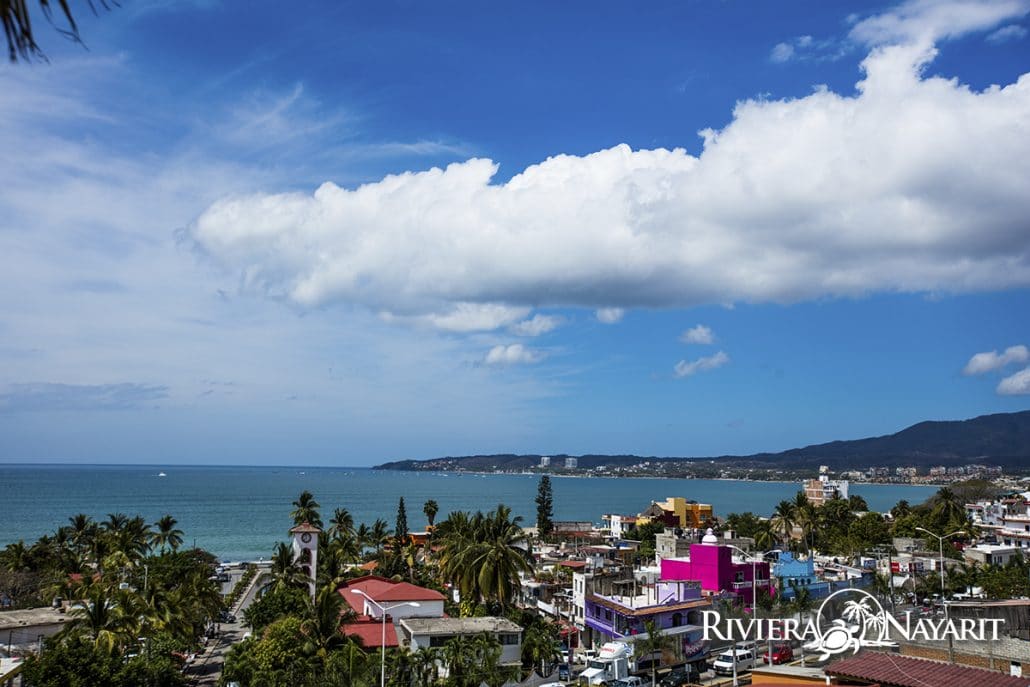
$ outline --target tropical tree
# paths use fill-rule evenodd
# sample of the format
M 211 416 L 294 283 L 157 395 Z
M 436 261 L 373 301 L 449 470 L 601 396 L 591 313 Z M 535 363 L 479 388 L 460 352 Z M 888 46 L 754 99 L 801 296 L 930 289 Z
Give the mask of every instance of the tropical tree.
M 651 686 L 657 685 L 656 678 L 656 670 L 661 661 L 662 654 L 673 649 L 675 642 L 673 638 L 664 634 L 653 619 L 644 622 L 646 636 L 635 642 L 640 657 L 650 656 Z
M 537 495 L 535 500 L 537 508 L 537 526 L 538 534 L 542 539 L 547 537 L 553 532 L 553 494 L 550 479 L 548 475 L 543 475 L 539 482 Z
M 300 587 L 307 584 L 307 579 L 295 562 L 292 548 L 287 544 L 279 542 L 273 552 L 269 573 L 273 589 L 281 589 L 289 587 Z
M 485 514 L 478 512 L 473 516 L 459 512 L 450 514 L 438 531 L 442 548 L 440 558 L 441 572 L 444 578 L 458 587 L 464 600 L 495 604 L 503 609 L 511 604 L 519 584 L 519 574 L 533 571 L 525 533 L 521 527 L 521 517 L 512 517 L 509 507 L 500 504 L 496 510 Z
M 439 507 L 436 501 L 431 498 L 424 503 L 423 510 L 428 522 L 429 528 L 434 527 L 435 517 L 439 511 Z
M 548 674 L 546 666 L 560 659 L 561 655 L 559 648 L 560 641 L 557 626 L 550 622 L 540 621 L 527 626 L 524 632 L 522 644 L 522 662 L 524 667 L 536 671 L 539 676 L 544 677 Z
M 776 507 L 770 521 L 773 529 L 784 546 L 788 545 L 791 539 L 795 522 L 795 511 L 794 504 L 786 500 L 782 500 Z
M 381 556 L 383 549 L 391 538 L 391 532 L 386 521 L 380 518 L 375 521 L 368 532 L 368 542 L 375 550 L 376 557 Z
M 399 498 L 394 534 L 395 547 L 399 548 L 403 545 L 408 536 L 408 527 L 406 509 L 403 496 Z
M 352 536 L 354 533 L 354 521 L 353 517 L 346 508 L 336 508 L 330 522 L 329 532 L 334 539 L 340 539 L 347 536 Z
M 348 620 L 344 615 L 345 601 L 334 585 L 326 585 L 321 588 L 313 600 L 308 602 L 306 615 L 301 625 L 301 630 L 309 642 L 304 651 L 316 657 L 323 666 L 330 653 L 346 643 L 346 637 L 341 630 L 341 625 Z M 352 610 L 348 615 L 353 616 Z
M 163 554 L 167 545 L 172 551 L 176 551 L 183 541 L 183 530 L 176 528 L 177 520 L 170 515 L 166 514 L 156 522 L 153 526 L 155 530 L 151 535 L 151 546 L 158 547 Z
M 309 491 L 305 490 L 300 495 L 292 504 L 294 507 L 289 516 L 293 519 L 295 525 L 299 525 L 305 522 L 319 528 L 323 528 L 323 523 L 319 512 L 320 505 Z
M 950 522 L 960 526 L 964 525 L 966 520 L 965 508 L 955 493 L 947 487 L 941 487 L 931 499 L 932 506 L 931 517 L 941 526 L 950 526 Z

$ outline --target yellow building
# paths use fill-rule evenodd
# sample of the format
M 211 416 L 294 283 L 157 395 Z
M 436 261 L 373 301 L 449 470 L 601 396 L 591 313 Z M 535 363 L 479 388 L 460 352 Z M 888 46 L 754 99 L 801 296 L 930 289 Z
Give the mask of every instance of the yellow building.
M 663 502 L 655 502 L 638 517 L 637 524 L 642 525 L 648 522 L 661 521 L 670 526 L 685 528 L 707 528 L 713 517 L 713 507 L 709 504 L 704 504 L 681 497 L 669 497 Z

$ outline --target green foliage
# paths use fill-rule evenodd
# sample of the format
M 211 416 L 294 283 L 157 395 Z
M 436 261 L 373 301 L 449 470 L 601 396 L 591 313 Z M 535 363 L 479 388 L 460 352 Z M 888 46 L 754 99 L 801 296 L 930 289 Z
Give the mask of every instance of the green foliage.
M 38 687 L 138 687 L 145 684 L 154 687 L 178 687 L 187 682 L 168 655 L 151 655 L 148 659 L 142 656 L 127 659 L 118 653 L 110 654 L 86 642 L 68 642 L 52 639 L 47 641 L 43 652 L 37 656 L 27 657 L 23 670 L 23 676 L 26 683 Z
M 408 537 L 408 525 L 405 505 L 403 496 L 399 499 L 394 533 L 395 547 L 399 548 L 404 545 Z
M 307 591 L 301 588 L 284 586 L 277 588 L 273 587 L 243 611 L 244 622 L 257 635 L 274 622 L 288 616 L 300 617 L 306 609 L 309 597 Z
M 460 591 L 463 602 L 488 603 L 504 609 L 512 603 L 519 584 L 519 572 L 532 572 L 532 562 L 520 517 L 512 517 L 510 508 L 499 504 L 496 510 L 485 514 L 481 512 L 471 515 L 466 512 L 453 512 L 437 528 L 436 537 L 441 546 L 439 561 L 442 579 L 456 585 Z
M 430 528 L 434 526 L 436 516 L 439 511 L 439 506 L 435 500 L 429 499 L 424 503 L 423 512 L 426 516 Z
M 554 528 L 553 523 L 553 494 L 550 479 L 548 475 L 543 475 L 540 479 L 538 486 L 538 492 L 535 500 L 537 508 L 537 525 L 538 533 L 541 538 L 549 537 L 552 533 Z
M 289 513 L 295 525 L 299 525 L 305 522 L 315 527 L 322 528 L 323 524 L 320 514 L 320 504 L 316 501 L 311 493 L 306 490 L 300 494 L 297 500 L 293 502 L 294 510 Z

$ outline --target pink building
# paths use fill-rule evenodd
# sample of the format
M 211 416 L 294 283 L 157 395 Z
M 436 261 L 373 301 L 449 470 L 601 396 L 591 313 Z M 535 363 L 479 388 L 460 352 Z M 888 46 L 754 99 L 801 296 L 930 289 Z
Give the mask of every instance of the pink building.
M 709 535 L 704 538 L 703 543 L 690 545 L 690 558 L 667 558 L 661 560 L 661 580 L 700 580 L 702 591 L 713 594 L 724 592 L 732 593 L 740 596 L 745 603 L 750 603 L 752 598 L 753 570 L 757 577 L 757 592 L 771 594 L 769 562 L 761 561 L 753 564 L 749 559 L 744 562 L 735 562 L 732 557 L 733 551 L 729 546 L 719 545 L 709 529 Z

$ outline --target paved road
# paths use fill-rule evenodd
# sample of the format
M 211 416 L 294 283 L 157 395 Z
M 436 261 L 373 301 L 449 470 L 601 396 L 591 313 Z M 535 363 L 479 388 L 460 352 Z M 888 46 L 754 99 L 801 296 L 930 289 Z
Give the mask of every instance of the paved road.
M 236 623 L 222 623 L 217 626 L 218 632 L 215 638 L 209 639 L 207 644 L 186 673 L 193 685 L 200 687 L 213 687 L 218 684 L 226 655 L 235 643 L 241 642 L 248 629 L 243 624 L 243 611 L 254 601 L 259 585 L 255 583 L 233 611 L 237 618 Z M 223 593 L 228 593 L 243 574 L 240 570 L 230 571 L 231 581 L 223 584 Z M 259 570 L 258 577 L 263 574 Z

